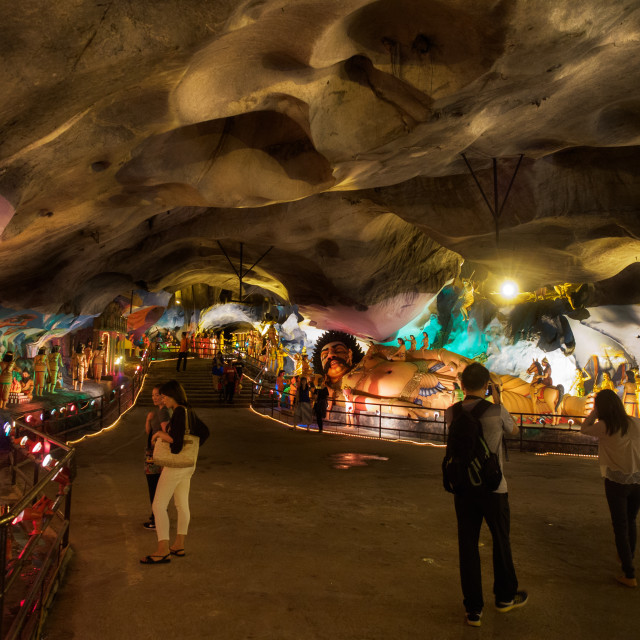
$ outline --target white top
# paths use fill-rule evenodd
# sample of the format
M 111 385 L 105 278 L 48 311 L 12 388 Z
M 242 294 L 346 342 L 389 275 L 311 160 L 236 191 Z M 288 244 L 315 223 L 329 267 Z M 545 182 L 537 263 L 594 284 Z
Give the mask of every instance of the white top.
M 503 472 L 503 476 L 500 484 L 494 493 L 507 493 L 508 489 L 503 467 L 504 461 L 504 454 L 502 445 L 503 433 L 512 434 L 516 429 L 515 421 L 503 405 L 493 405 L 487 408 L 480 418 L 483 429 L 483 435 L 489 449 L 498 455 L 500 466 Z M 474 397 L 463 401 L 465 409 L 470 410 L 474 408 L 480 400 Z M 445 413 L 445 419 L 447 424 L 451 424 L 453 413 L 453 407 L 449 407 Z
M 587 418 L 581 428 L 581 432 L 599 439 L 599 460 L 602 477 L 621 484 L 640 484 L 640 419 L 633 417 L 629 417 L 630 424 L 626 434 L 622 436 L 618 433 L 611 435 L 607 435 L 605 422 L 598 420 L 593 423 Z

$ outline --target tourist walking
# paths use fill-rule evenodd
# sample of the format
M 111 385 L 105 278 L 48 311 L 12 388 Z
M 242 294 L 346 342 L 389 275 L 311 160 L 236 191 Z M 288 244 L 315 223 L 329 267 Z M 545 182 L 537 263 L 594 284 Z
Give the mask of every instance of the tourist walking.
M 484 604 L 482 590 L 481 567 L 478 544 L 480 531 L 483 520 L 487 523 L 493 539 L 493 558 L 494 580 L 493 588 L 496 609 L 502 613 L 524 605 L 528 598 L 527 592 L 518 590 L 518 582 L 512 559 L 510 543 L 510 512 L 506 481 L 504 474 L 496 491 L 486 490 L 480 493 L 455 494 L 454 500 L 458 529 L 459 560 L 461 583 L 467 624 L 477 627 L 481 625 L 481 618 Z M 474 413 L 481 423 L 484 439 L 491 452 L 497 453 L 501 470 L 503 465 L 502 443 L 504 434 L 513 434 L 517 429 L 514 420 L 501 403 L 499 391 L 494 387 L 492 391 L 494 405 L 484 401 L 490 382 L 490 372 L 483 366 L 475 362 L 468 365 L 459 376 L 465 399 L 446 409 L 445 420 L 447 425 L 451 425 L 454 419 L 464 410 L 472 412 L 481 401 L 488 406 Z
M 233 403 L 233 399 L 235 393 L 238 376 L 236 368 L 229 362 L 227 362 L 224 367 L 223 374 L 224 398 L 226 403 Z
M 181 337 L 176 368 L 179 373 L 180 369 L 180 363 L 183 362 L 183 371 L 186 371 L 187 362 L 189 341 L 187 332 L 182 332 Z
M 598 438 L 598 452 L 601 474 L 604 479 L 605 496 L 609 507 L 617 551 L 621 564 L 623 575 L 615 577 L 619 583 L 628 587 L 637 587 L 634 564 L 634 558 L 637 535 L 636 517 L 640 509 L 640 419 L 627 415 L 621 400 L 614 391 L 605 388 L 596 395 L 594 409 L 585 420 L 581 428 L 582 433 Z
M 323 378 L 318 382 L 318 387 L 315 396 L 315 402 L 313 407 L 319 432 L 322 433 L 323 429 L 323 421 L 326 417 L 328 405 L 329 391 Z
M 311 405 L 310 390 L 307 379 L 306 377 L 300 377 L 300 379 L 296 394 L 296 400 L 294 416 L 294 425 L 303 425 L 308 427 L 312 421 L 312 412 Z

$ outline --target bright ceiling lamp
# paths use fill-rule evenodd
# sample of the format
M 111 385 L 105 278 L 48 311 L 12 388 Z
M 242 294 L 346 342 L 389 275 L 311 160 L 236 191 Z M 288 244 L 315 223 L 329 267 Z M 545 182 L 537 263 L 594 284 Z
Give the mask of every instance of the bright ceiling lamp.
M 501 286 L 500 292 L 502 296 L 507 299 L 511 299 L 515 298 L 518 294 L 519 290 L 518 285 L 514 281 L 510 280 L 505 280 Z

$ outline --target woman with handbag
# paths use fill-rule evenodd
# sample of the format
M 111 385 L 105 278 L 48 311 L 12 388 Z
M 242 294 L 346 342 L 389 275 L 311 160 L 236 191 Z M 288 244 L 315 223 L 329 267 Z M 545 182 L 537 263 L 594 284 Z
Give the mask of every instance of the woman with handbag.
M 196 429 L 190 429 L 190 423 L 200 422 L 190 409 L 184 389 L 177 380 L 171 380 L 161 386 L 159 391 L 165 406 L 173 412 L 166 431 L 157 431 L 152 437 L 154 463 L 163 465 L 152 506 L 158 542 L 156 551 L 139 561 L 143 564 L 162 564 L 170 562 L 170 554 L 182 558 L 185 554 L 185 540 L 190 519 L 189 499 L 190 482 L 195 469 L 200 439 L 204 441 L 208 433 L 199 438 Z M 169 547 L 169 518 L 167 510 L 172 496 L 178 514 L 177 531 L 173 544 Z

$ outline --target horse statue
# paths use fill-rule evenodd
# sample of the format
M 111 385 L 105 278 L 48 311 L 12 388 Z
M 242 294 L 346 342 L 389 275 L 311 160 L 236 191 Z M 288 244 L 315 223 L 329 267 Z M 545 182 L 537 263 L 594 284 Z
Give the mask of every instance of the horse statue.
M 564 389 L 563 385 L 552 386 L 551 382 L 550 373 L 550 367 L 546 371 L 538 360 L 534 359 L 532 363 L 526 371 L 527 375 L 534 374 L 533 380 L 529 383 L 529 395 L 531 403 L 532 413 L 550 413 L 556 416 L 559 414 L 559 406 L 564 394 Z

